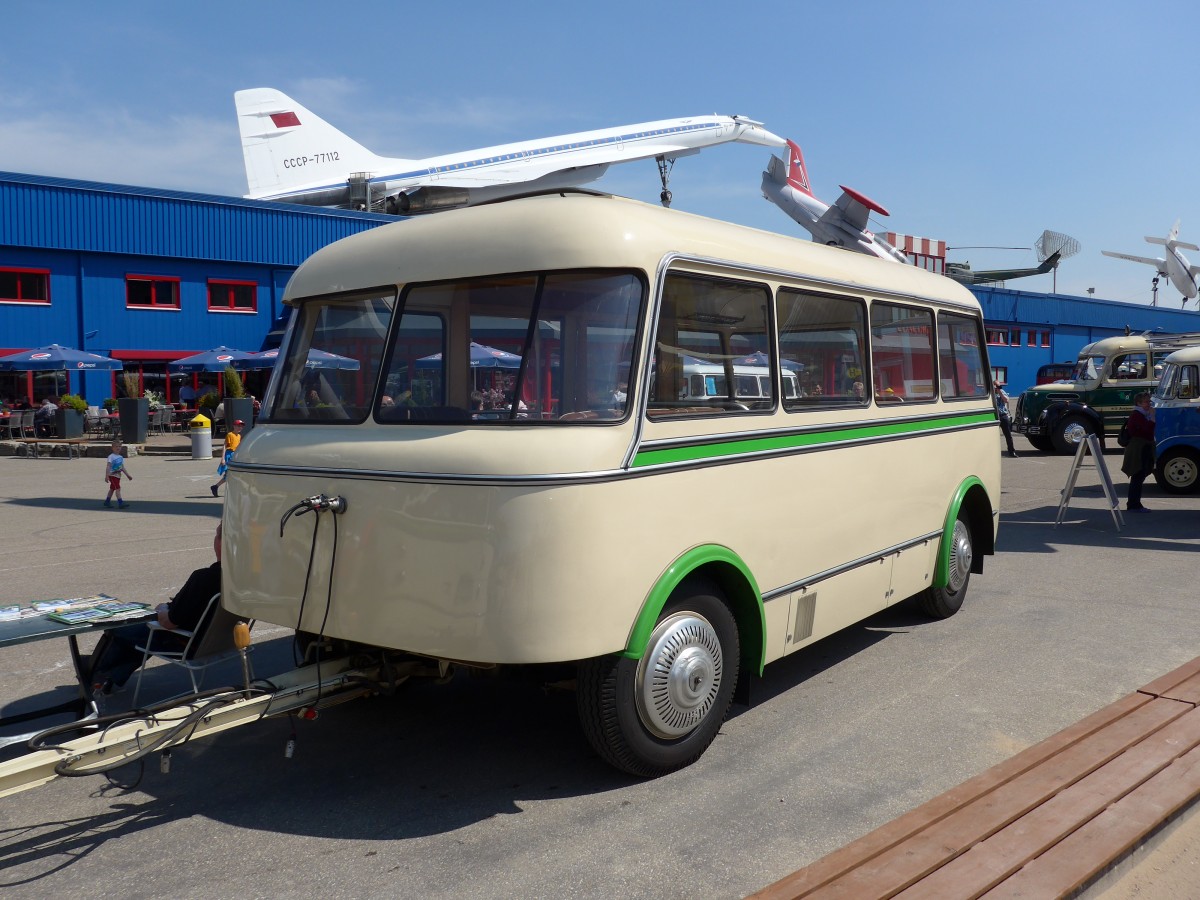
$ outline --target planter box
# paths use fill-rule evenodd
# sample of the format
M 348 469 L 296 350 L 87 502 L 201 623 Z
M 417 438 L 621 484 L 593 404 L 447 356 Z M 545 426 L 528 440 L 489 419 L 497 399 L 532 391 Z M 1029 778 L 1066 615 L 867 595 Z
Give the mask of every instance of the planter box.
M 144 398 L 118 398 L 118 411 L 120 418 L 121 438 L 124 444 L 146 444 L 148 433 L 148 417 L 149 413 L 148 400 Z
M 84 415 L 77 410 L 60 408 L 56 412 L 55 419 L 56 433 L 59 438 L 77 438 L 83 436 L 84 428 Z
M 240 419 L 245 423 L 243 434 L 247 433 L 253 426 L 254 421 L 253 414 L 253 401 L 248 398 L 225 398 L 223 402 L 224 420 L 223 424 L 226 431 L 230 430 L 233 421 Z

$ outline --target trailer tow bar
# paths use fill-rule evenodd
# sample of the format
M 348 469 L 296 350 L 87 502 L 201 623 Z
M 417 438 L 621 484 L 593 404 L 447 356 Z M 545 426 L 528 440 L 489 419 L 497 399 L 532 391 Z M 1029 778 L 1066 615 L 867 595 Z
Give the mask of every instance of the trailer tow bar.
M 348 658 L 322 661 L 321 665 L 298 668 L 275 678 L 239 688 L 230 687 L 181 698 L 154 707 L 129 711 L 49 729 L 30 740 L 31 752 L 0 763 L 0 798 L 45 784 L 58 778 L 101 774 L 159 751 L 168 759 L 170 748 L 262 719 L 297 711 L 329 707 L 380 691 L 380 667 L 352 668 Z M 59 736 L 77 735 L 57 743 Z M 169 762 L 160 762 L 160 767 L 169 768 Z

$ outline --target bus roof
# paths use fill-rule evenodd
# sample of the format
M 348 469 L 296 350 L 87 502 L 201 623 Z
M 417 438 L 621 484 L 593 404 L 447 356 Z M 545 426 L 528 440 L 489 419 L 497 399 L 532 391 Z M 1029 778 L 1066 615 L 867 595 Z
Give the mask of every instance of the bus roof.
M 877 296 L 921 297 L 975 310 L 979 308 L 975 297 L 959 283 L 924 270 L 802 240 L 609 195 L 555 192 L 401 220 L 330 244 L 313 254 L 291 277 L 283 301 L 295 305 L 301 298 L 400 284 L 552 269 L 632 267 L 656 274 L 663 259 L 671 255 L 717 261 L 867 291 Z

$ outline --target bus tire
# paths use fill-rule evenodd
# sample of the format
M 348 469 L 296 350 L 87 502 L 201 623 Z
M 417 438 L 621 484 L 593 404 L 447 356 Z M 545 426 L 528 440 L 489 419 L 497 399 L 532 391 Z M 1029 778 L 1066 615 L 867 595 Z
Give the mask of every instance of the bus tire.
M 947 584 L 943 587 L 929 587 L 919 595 L 919 602 L 923 611 L 932 618 L 944 619 L 953 615 L 962 607 L 969 583 L 974 552 L 972 535 L 969 526 L 961 516 L 956 520 L 951 536 L 951 546 L 949 554 Z
M 1164 453 L 1159 459 L 1155 468 L 1155 480 L 1165 492 L 1173 494 L 1186 494 L 1195 493 L 1200 486 L 1200 458 L 1195 451 L 1184 448 L 1172 448 Z
M 1095 432 L 1084 418 L 1076 415 L 1069 415 L 1060 420 L 1054 427 L 1051 438 L 1054 449 L 1061 454 L 1073 454 L 1077 452 L 1078 443 L 1086 439 L 1087 435 Z
M 739 636 L 735 619 L 712 581 L 695 577 L 682 583 L 667 603 L 640 659 L 614 655 L 584 660 L 579 666 L 577 703 L 582 727 L 595 752 L 614 767 L 638 777 L 656 777 L 684 767 L 697 760 L 714 740 L 730 708 L 740 663 Z

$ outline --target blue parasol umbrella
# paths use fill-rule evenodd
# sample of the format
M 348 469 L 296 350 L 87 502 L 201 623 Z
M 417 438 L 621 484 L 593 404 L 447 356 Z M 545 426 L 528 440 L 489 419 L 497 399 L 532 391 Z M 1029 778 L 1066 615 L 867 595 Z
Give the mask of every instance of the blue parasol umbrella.
M 79 370 L 120 370 L 124 367 L 120 361 L 112 358 L 55 344 L 25 351 L 0 358 L 0 371 L 56 371 Z
M 221 346 L 211 350 L 182 358 L 168 364 L 168 371 L 173 372 L 191 373 L 200 372 L 222 372 L 236 361 L 244 360 L 252 358 L 254 354 Z
M 470 368 L 497 368 L 518 369 L 521 364 L 522 356 L 476 343 L 471 341 L 470 348 Z M 442 364 L 442 354 L 438 353 L 428 356 L 419 358 L 415 364 L 417 368 L 440 368 Z
M 733 361 L 735 365 L 757 366 L 768 367 L 770 362 L 769 355 L 760 350 L 746 356 L 735 358 Z M 787 359 L 780 359 L 781 368 L 792 370 L 800 370 L 804 368 L 803 364 Z
M 335 369 L 353 371 L 360 369 L 360 362 L 355 359 L 330 353 L 315 348 L 309 350 L 305 368 L 318 369 Z M 253 354 L 247 359 L 237 361 L 232 364 L 235 369 L 244 370 L 257 370 L 273 368 L 280 351 L 276 348 Z

